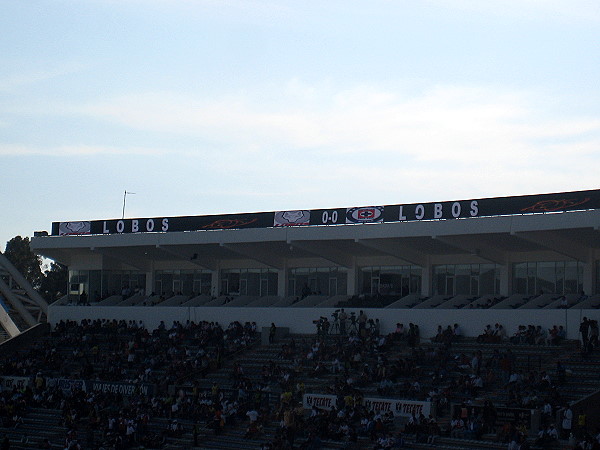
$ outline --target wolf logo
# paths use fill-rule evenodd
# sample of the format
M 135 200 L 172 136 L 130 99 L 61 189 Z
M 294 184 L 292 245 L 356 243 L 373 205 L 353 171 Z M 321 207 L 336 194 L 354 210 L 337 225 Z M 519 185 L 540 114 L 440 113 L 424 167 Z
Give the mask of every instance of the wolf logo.
M 71 235 L 86 234 L 90 234 L 90 229 L 91 225 L 89 221 L 77 221 L 75 222 L 66 222 L 60 223 L 59 229 L 60 235 Z
M 304 218 L 304 211 L 287 211 L 282 214 L 282 218 L 286 220 L 291 223 L 296 223 L 302 221 L 300 220 Z
M 277 212 L 275 215 L 274 226 L 290 226 L 309 225 L 310 221 L 310 212 L 306 210 L 294 210 L 292 211 Z

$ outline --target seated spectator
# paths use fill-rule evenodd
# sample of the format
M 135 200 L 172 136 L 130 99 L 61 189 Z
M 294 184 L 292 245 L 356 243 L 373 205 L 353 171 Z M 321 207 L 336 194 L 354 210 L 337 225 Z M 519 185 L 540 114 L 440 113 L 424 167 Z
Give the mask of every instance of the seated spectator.
M 450 423 L 450 436 L 454 438 L 463 438 L 465 434 L 465 424 L 463 420 L 459 417 L 455 417 Z
M 458 324 L 456 323 L 455 322 L 453 329 L 454 337 L 455 339 L 459 339 L 462 338 L 462 330 Z
M 559 339 L 558 335 L 559 331 L 557 325 L 555 325 L 550 329 L 548 330 L 547 343 L 549 345 L 558 345 L 559 341 Z
M 568 307 L 568 302 L 566 296 L 562 295 L 559 299 L 559 301 L 558 308 L 563 309 L 567 309 Z

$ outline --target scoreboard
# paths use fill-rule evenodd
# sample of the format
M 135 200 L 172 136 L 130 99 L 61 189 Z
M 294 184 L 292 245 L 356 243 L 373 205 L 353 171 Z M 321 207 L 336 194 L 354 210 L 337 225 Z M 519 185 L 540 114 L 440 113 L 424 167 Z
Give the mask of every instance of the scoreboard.
M 232 229 L 301 226 L 321 226 L 432 220 L 440 220 L 489 216 L 572 211 L 577 210 L 600 209 L 600 190 L 583 191 L 510 197 L 503 197 L 428 203 L 423 203 L 308 210 L 297 210 L 251 213 L 237 214 L 121 219 L 86 221 L 54 222 L 52 226 L 52 235 L 119 234 L 125 233 L 172 232 Z

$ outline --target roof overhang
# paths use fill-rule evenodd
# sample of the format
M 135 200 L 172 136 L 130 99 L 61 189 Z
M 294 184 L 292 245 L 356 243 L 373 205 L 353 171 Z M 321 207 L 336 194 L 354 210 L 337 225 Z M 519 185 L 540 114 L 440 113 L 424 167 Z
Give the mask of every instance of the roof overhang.
M 217 230 L 159 233 L 138 233 L 95 235 L 43 236 L 31 238 L 31 247 L 36 253 L 68 265 L 76 259 L 99 254 L 121 261 L 141 270 L 149 270 L 148 261 L 187 261 L 200 268 L 215 269 L 219 260 L 250 259 L 273 268 L 282 269 L 289 258 L 317 257 L 340 266 L 351 267 L 353 257 L 387 255 L 412 264 L 425 265 L 431 256 L 460 254 L 476 256 L 482 260 L 503 264 L 510 252 L 552 252 L 559 256 L 582 261 L 590 258 L 592 250 L 600 248 L 600 210 L 424 221 L 346 225 Z

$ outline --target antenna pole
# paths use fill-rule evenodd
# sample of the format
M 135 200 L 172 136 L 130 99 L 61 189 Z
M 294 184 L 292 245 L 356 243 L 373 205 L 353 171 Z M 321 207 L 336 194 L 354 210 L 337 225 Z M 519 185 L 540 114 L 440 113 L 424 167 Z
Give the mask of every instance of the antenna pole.
M 122 219 L 124 219 L 125 210 L 125 206 L 126 200 L 127 191 L 125 189 L 124 193 L 123 202 L 122 215 Z
M 126 200 L 126 196 L 129 194 L 136 194 L 133 192 L 129 192 L 125 190 L 124 193 L 123 202 L 122 215 L 122 219 L 124 219 L 125 210 Z

